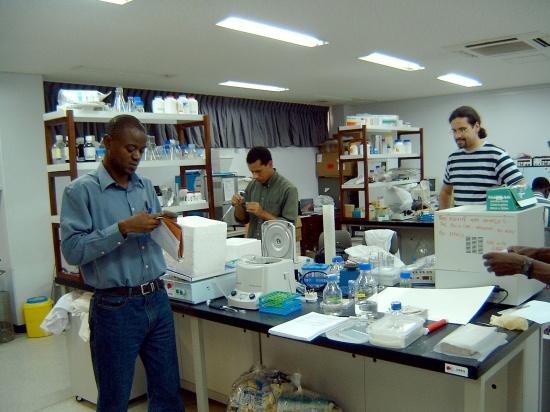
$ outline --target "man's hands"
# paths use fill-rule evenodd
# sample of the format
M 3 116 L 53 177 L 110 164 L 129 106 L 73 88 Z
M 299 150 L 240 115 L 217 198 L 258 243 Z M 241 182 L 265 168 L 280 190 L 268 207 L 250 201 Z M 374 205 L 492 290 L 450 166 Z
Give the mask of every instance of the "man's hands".
M 484 260 L 485 258 L 484 264 L 489 272 L 494 272 L 498 276 L 518 274 L 523 273 L 523 270 L 526 259 L 526 257 L 517 253 L 504 253 L 493 252 L 482 255 Z
M 263 208 L 261 206 L 258 202 L 247 202 L 246 205 L 246 211 L 249 213 L 251 213 L 260 217 L 262 217 Z
M 242 206 L 245 204 L 245 200 L 243 196 L 241 194 L 237 193 L 235 193 L 232 197 L 231 201 L 231 205 L 234 207 L 238 206 Z
M 528 247 L 517 246 L 513 246 L 508 248 L 508 251 L 514 253 L 518 254 L 532 258 L 535 258 L 535 253 L 539 250 L 538 248 Z
M 148 233 L 150 232 L 160 225 L 161 221 L 159 218 L 160 214 L 149 214 L 142 211 L 131 217 L 118 223 L 119 229 L 122 235 L 125 236 L 129 233 Z M 164 212 L 163 215 L 164 217 L 167 212 Z

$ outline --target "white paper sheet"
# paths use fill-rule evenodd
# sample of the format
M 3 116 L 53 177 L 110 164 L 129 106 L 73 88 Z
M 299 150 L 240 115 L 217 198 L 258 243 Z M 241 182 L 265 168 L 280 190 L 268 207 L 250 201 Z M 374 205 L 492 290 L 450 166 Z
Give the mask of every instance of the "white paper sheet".
M 400 301 L 403 306 L 412 306 L 420 308 L 424 308 L 428 310 L 428 319 L 434 320 L 446 319 L 449 323 L 463 324 L 467 324 L 479 310 L 489 297 L 493 290 L 493 286 L 488 286 L 484 287 L 447 289 L 422 289 L 389 287 L 380 292 L 375 299 L 378 303 L 378 312 L 388 312 L 392 301 Z
M 312 312 L 271 328 L 268 332 L 273 335 L 306 341 L 309 341 L 333 328 L 339 324 L 346 321 L 348 318 L 322 314 L 314 312 Z
M 151 232 L 151 238 L 163 249 L 172 257 L 177 260 L 180 242 L 167 227 L 163 221 L 159 226 Z
M 544 324 L 550 322 L 550 303 L 542 301 L 533 300 L 526 303 L 515 309 L 507 309 L 505 314 L 507 315 L 523 317 L 524 318 L 540 324 Z M 501 311 L 501 313 L 505 311 Z
M 224 200 L 225 201 L 230 201 L 235 193 L 235 188 L 234 179 L 222 179 L 223 184 Z

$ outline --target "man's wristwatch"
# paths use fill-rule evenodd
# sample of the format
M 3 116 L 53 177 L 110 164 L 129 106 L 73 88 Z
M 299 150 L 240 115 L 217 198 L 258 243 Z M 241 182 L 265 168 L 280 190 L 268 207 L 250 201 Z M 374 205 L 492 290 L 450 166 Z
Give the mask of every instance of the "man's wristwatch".
M 534 264 L 534 260 L 530 258 L 526 257 L 523 264 L 522 273 L 527 276 L 528 279 L 532 279 L 533 269 Z

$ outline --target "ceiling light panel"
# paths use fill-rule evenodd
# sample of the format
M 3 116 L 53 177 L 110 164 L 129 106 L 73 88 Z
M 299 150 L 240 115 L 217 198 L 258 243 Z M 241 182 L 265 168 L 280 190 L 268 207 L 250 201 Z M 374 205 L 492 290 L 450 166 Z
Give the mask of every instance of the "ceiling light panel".
M 128 3 L 133 0 L 98 0 L 104 2 L 111 3 L 119 5 L 123 5 Z
M 218 26 L 256 35 L 270 38 L 307 47 L 317 47 L 328 43 L 312 36 L 288 30 L 273 26 L 236 17 L 229 17 L 215 24 Z
M 227 81 L 225 82 L 219 83 L 219 85 L 233 87 L 245 88 L 252 89 L 269 91 L 276 92 L 280 92 L 289 90 L 290 89 L 276 86 L 258 84 L 242 82 L 234 81 Z
M 421 70 L 425 68 L 414 62 L 412 62 L 402 59 L 391 56 L 381 53 L 376 52 L 362 57 L 358 58 L 365 61 L 382 65 L 407 71 L 412 71 Z
M 449 73 L 444 75 L 437 77 L 437 79 L 447 82 L 466 87 L 475 87 L 482 86 L 482 83 L 475 79 L 470 78 L 453 73 Z

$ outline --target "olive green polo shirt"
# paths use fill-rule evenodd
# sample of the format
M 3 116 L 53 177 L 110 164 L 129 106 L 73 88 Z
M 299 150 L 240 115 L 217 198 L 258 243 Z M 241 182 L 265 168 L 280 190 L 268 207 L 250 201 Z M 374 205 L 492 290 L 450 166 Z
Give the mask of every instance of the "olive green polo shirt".
M 264 210 L 278 218 L 294 223 L 298 215 L 298 193 L 296 187 L 287 179 L 275 171 L 272 177 L 264 185 L 255 180 L 251 181 L 246 188 L 244 197 L 246 202 L 258 202 Z M 261 226 L 264 220 L 253 214 L 247 213 L 245 221 L 249 223 L 248 234 L 249 238 L 261 239 Z

